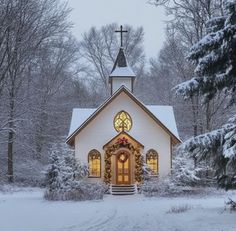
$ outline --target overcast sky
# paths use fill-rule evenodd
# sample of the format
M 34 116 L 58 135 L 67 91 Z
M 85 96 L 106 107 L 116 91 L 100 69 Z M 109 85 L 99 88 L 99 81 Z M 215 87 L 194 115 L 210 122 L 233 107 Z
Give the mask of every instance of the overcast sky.
M 162 8 L 151 5 L 147 3 L 147 0 L 69 0 L 69 5 L 73 10 L 71 14 L 71 20 L 74 24 L 73 32 L 75 36 L 79 39 L 81 39 L 81 34 L 89 30 L 93 26 L 100 28 L 101 26 L 115 22 L 121 25 L 125 24 L 129 24 L 135 27 L 143 26 L 145 34 L 144 41 L 144 46 L 147 57 L 152 57 L 157 55 L 163 44 L 165 36 L 164 31 L 165 25 L 164 20 L 166 20 L 166 17 Z

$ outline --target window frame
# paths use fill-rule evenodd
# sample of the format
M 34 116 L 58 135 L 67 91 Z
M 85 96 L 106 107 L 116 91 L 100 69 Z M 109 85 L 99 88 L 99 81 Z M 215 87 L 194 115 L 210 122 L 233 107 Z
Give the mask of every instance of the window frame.
M 146 162 L 147 166 L 152 170 L 152 172 L 154 171 L 150 168 L 150 164 L 149 166 L 147 162 L 148 160 L 148 156 L 152 154 L 151 153 L 155 154 L 156 156 L 156 164 L 157 170 L 156 174 L 154 174 L 150 173 L 149 176 L 157 177 L 159 174 L 159 156 L 157 151 L 153 149 L 151 149 L 147 151 L 146 156 Z
M 122 110 L 117 113 L 116 114 L 114 117 L 113 122 L 113 126 L 114 128 L 118 133 L 123 132 L 128 132 L 132 129 L 133 123 L 132 118 L 129 113 L 123 110 Z M 116 126 L 115 124 L 118 116 L 122 114 L 123 113 L 127 114 L 126 115 L 126 120 L 127 118 L 130 122 L 130 129 L 127 130 L 123 129 L 121 131 L 117 130 Z
M 89 169 L 88 174 L 88 178 L 101 178 L 101 165 L 102 163 L 101 158 L 101 154 L 98 150 L 94 149 L 93 148 L 90 152 L 89 150 L 88 157 L 88 171 Z M 99 176 L 91 175 L 90 174 L 90 156 L 91 156 L 94 155 L 98 155 L 100 158 L 100 163 L 99 174 L 100 172 Z

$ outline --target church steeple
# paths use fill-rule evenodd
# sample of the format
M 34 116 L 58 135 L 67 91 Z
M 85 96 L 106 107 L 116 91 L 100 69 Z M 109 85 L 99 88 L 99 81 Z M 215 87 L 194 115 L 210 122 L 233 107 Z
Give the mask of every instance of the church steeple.
M 135 78 L 136 77 L 133 71 L 129 65 L 128 64 L 125 53 L 124 54 L 123 43 L 123 38 L 122 34 L 126 32 L 128 32 L 123 30 L 122 26 L 121 26 L 119 31 L 114 31 L 121 33 L 121 46 L 120 48 L 116 59 L 110 75 L 109 78 L 109 82 L 111 86 L 111 94 L 113 94 L 122 86 L 126 86 L 132 93 L 133 91 L 133 86 Z

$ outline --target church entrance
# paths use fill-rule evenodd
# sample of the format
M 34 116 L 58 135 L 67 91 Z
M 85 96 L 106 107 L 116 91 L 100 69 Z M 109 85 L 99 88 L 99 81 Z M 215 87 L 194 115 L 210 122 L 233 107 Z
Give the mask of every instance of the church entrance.
M 117 154 L 116 163 L 116 183 L 119 184 L 123 184 L 127 185 L 130 184 L 131 180 L 130 171 L 130 154 L 126 151 L 122 151 Z

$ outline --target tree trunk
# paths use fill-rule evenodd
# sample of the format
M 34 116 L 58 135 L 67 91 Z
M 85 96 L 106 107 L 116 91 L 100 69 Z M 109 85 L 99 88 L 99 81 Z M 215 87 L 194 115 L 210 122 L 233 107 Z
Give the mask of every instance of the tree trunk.
M 206 105 L 206 130 L 203 132 L 207 132 L 211 131 L 212 128 L 211 123 L 212 118 L 211 117 L 211 106 L 210 102 L 207 102 Z
M 47 104 L 49 101 L 47 97 L 44 97 L 44 99 L 42 103 L 41 104 L 41 108 L 40 106 L 41 111 L 38 118 L 36 129 L 36 154 L 35 158 L 38 160 L 42 159 L 43 146 L 45 145 L 46 141 L 45 135 L 45 131 L 47 124 L 48 119 L 47 110 L 48 112 Z
M 198 135 L 198 119 L 197 121 L 198 117 L 198 100 L 196 100 L 196 103 L 193 96 L 191 99 L 192 110 L 193 116 L 193 135 L 194 137 Z
M 11 183 L 13 182 L 13 150 L 14 134 L 14 130 L 13 132 L 14 126 L 14 121 L 13 123 L 14 115 L 14 109 L 15 105 L 14 100 L 14 96 L 13 89 L 14 89 L 13 87 L 10 93 L 10 105 L 9 120 L 8 127 L 9 125 L 8 140 L 8 148 L 7 152 L 8 158 L 8 182 Z
M 13 131 L 9 131 L 8 136 L 8 182 L 11 183 L 13 182 L 13 141 L 14 135 Z

